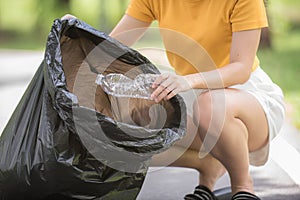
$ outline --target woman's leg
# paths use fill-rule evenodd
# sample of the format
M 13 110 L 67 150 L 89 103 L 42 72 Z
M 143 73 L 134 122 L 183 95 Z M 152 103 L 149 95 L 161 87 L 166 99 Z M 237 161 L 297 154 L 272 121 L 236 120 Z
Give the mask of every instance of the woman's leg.
M 263 109 L 256 99 L 250 94 L 239 90 L 231 89 L 227 89 L 223 90 L 214 90 L 201 94 L 194 106 L 194 122 L 199 124 L 199 132 L 200 136 L 203 141 L 206 136 L 219 135 L 219 137 L 215 139 L 215 144 L 210 153 L 222 163 L 229 173 L 231 179 L 232 193 L 234 194 L 240 191 L 254 192 L 252 180 L 249 173 L 249 151 L 257 150 L 267 144 L 268 140 L 268 130 L 267 121 Z M 219 106 L 224 106 L 226 113 L 222 116 L 222 112 L 218 113 Z M 220 99 L 225 98 L 224 105 L 217 105 L 216 100 Z M 213 120 L 215 119 L 219 119 L 223 117 L 224 123 L 220 123 L 220 120 Z M 221 130 L 220 134 L 218 133 L 214 133 L 214 130 Z M 209 127 L 215 127 L 212 129 Z
M 151 164 L 153 166 L 172 166 L 192 168 L 200 172 L 199 180 L 199 184 L 203 185 L 207 187 L 212 191 L 214 186 L 218 178 L 222 176 L 225 172 L 225 168 L 223 166 L 219 161 L 209 154 L 205 157 L 201 159 L 199 157 L 199 151 L 202 144 L 198 132 L 198 127 L 195 126 L 191 117 L 188 117 L 187 122 L 187 132 L 184 138 L 174 144 L 171 148 L 166 151 L 156 155 L 152 157 Z

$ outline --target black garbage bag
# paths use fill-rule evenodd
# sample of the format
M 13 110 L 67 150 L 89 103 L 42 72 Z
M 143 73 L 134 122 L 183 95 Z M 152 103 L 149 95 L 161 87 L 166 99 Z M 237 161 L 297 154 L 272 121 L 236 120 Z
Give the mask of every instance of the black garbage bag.
M 0 139 L 0 198 L 4 200 L 27 199 L 135 199 L 138 194 L 143 183 L 151 156 L 165 150 L 184 135 L 186 122 L 185 106 L 182 99 L 178 95 L 170 100 L 157 104 L 150 100 L 131 98 L 119 98 L 108 95 L 95 83 L 97 74 L 120 73 L 132 78 L 142 73 L 158 74 L 158 70 L 151 62 L 134 50 L 127 47 L 83 22 L 77 19 L 60 21 L 55 20 L 48 38 L 44 59 L 5 128 Z

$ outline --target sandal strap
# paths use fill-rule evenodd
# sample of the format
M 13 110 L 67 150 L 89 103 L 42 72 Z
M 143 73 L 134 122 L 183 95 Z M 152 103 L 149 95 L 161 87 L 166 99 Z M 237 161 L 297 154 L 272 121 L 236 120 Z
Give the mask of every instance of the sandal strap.
M 239 192 L 234 195 L 233 194 L 232 200 L 261 200 L 260 198 L 253 194 L 245 191 L 241 191 Z
M 184 197 L 185 200 L 217 200 L 216 196 L 212 193 L 210 189 L 205 186 L 201 185 L 200 185 L 196 187 L 193 194 L 189 194 Z
M 187 194 L 186 196 L 185 194 L 184 200 L 204 200 L 202 197 L 196 194 Z

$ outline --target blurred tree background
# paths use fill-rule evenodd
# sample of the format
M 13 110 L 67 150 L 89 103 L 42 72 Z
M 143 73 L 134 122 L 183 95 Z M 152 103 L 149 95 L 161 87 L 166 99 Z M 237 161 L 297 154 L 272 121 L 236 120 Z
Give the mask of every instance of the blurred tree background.
M 13 0 L 15 1 L 0 0 L 0 48 L 36 49 L 42 49 L 49 31 L 54 20 L 63 16 L 64 14 L 69 13 L 74 15 L 83 20 L 94 27 L 99 29 L 105 32 L 109 32 L 122 16 L 126 9 L 129 0 L 49 0 Z
M 128 4 L 129 0 L 30 0 L 16 0 L 12 1 L 4 0 L 0 0 L 0 49 L 15 49 L 44 50 L 46 39 L 54 19 L 59 18 L 65 14 L 69 13 L 74 15 L 96 28 L 107 33 L 109 33 L 124 13 Z M 267 3 L 267 8 L 270 25 L 269 29 L 265 29 L 262 38 L 259 54 L 262 68 L 269 73 L 274 82 L 278 83 L 282 88 L 285 94 L 288 107 L 288 114 L 296 126 L 300 129 L 300 45 L 300 0 L 265 0 Z M 155 41 L 149 41 L 150 46 Z
M 269 26 L 270 46 L 261 44 L 258 54 L 260 59 L 262 68 L 271 76 L 272 80 L 278 84 L 283 90 L 287 104 L 287 116 L 298 129 L 300 129 L 300 82 L 299 84 L 300 76 L 300 0 L 267 0 L 267 9 L 269 17 Z

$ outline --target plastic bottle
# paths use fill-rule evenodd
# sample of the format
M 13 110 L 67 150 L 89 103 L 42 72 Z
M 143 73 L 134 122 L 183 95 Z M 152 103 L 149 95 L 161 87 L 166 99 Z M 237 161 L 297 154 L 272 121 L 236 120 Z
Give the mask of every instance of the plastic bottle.
M 111 73 L 106 75 L 98 74 L 96 81 L 95 80 L 96 84 L 100 85 L 106 93 L 113 96 L 120 97 L 139 98 L 152 100 L 151 95 L 154 90 L 152 89 L 152 85 L 158 76 L 158 74 L 140 74 L 134 79 L 132 79 L 122 74 L 116 73 Z

